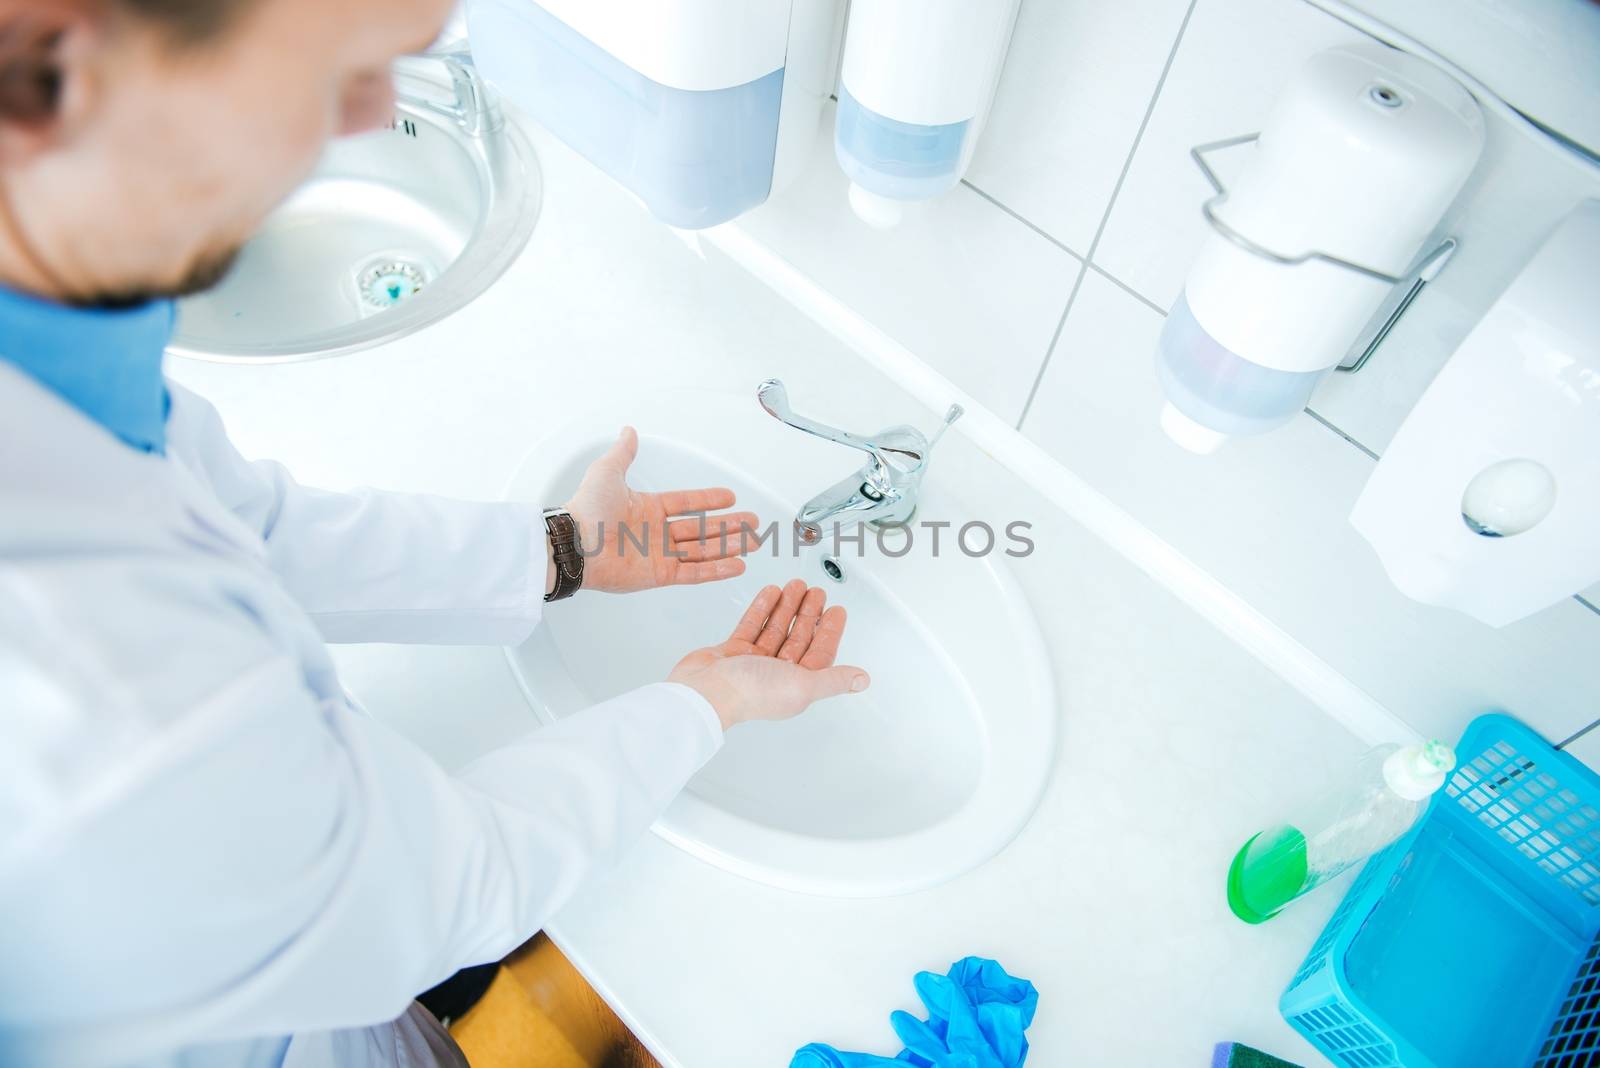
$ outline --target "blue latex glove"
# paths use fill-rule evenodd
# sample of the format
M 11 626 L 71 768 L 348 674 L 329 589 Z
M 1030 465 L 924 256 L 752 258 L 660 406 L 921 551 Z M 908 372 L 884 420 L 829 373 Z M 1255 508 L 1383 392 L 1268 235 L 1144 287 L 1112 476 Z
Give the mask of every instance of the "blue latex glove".
M 1022 1068 L 1029 1048 L 1024 1033 L 1033 1020 L 1038 994 L 1030 982 L 1012 977 L 995 961 L 971 956 L 954 964 L 946 977 L 929 972 L 918 973 L 913 982 L 930 1016 L 925 1022 L 901 1011 L 891 1014 L 891 1024 L 906 1047 L 896 1059 L 858 1053 L 843 1053 L 825 1045 L 812 1044 L 797 1052 L 789 1068 L 966 1068 Z
M 811 1044 L 797 1051 L 789 1068 L 906 1068 L 906 1062 L 901 1059 L 892 1059 L 871 1054 L 840 1052 L 829 1046 L 818 1044 Z

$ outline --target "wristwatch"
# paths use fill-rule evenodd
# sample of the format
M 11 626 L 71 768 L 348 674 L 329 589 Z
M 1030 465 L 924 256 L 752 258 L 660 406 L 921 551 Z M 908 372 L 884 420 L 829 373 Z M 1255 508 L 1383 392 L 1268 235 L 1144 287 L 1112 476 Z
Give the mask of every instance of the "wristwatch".
M 578 526 L 569 511 L 559 508 L 544 509 L 543 516 L 556 574 L 554 588 L 546 594 L 544 600 L 549 602 L 569 598 L 581 588 L 584 574 L 584 558 L 581 551 Z

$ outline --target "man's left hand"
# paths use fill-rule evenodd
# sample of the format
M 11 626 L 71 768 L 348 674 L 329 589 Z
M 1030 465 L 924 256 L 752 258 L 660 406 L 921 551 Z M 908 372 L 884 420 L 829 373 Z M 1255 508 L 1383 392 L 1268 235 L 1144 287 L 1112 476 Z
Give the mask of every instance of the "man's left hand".
M 625 476 L 638 451 L 638 437 L 634 428 L 625 426 L 610 449 L 588 468 L 575 495 L 565 506 L 577 523 L 584 557 L 583 588 L 618 593 L 675 585 L 700 583 L 736 577 L 744 572 L 745 564 L 739 557 L 752 545 L 757 518 L 752 512 L 725 512 L 735 504 L 735 494 L 727 488 L 703 488 L 644 494 L 629 487 Z

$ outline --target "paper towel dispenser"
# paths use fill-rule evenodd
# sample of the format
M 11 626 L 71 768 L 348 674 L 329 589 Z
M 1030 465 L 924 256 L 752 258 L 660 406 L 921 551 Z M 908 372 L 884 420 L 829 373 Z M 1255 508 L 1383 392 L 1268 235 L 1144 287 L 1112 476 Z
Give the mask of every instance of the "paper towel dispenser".
M 1403 424 L 1354 507 L 1350 521 L 1375 548 L 1395 585 L 1417 600 L 1461 610 L 1493 626 L 1506 625 L 1600 581 L 1600 307 L 1595 280 L 1600 274 L 1600 201 L 1588 200 L 1572 210 L 1468 335 Z

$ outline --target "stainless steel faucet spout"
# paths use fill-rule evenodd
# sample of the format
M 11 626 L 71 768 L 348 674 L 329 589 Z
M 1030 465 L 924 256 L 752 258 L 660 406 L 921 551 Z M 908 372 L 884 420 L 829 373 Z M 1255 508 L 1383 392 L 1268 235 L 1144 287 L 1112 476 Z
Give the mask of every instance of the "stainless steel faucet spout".
M 796 414 L 790 406 L 787 390 L 781 381 L 772 378 L 759 384 L 757 400 L 770 415 L 797 430 L 864 452 L 869 457 L 862 468 L 811 499 L 799 510 L 793 525 L 799 544 L 809 546 L 821 542 L 829 525 L 866 523 L 881 527 L 907 523 L 914 514 L 931 450 L 951 424 L 965 414 L 960 405 L 951 405 L 932 441 L 912 426 L 892 426 L 870 435 L 854 434 Z
M 469 136 L 479 137 L 500 129 L 504 124 L 504 116 L 495 98 L 479 74 L 469 51 L 464 48 L 404 56 L 394 62 L 397 81 L 397 97 L 413 107 L 438 114 L 453 122 Z M 441 64 L 450 81 L 451 101 L 437 100 L 432 93 L 411 86 L 420 80 L 425 85 L 429 80 L 423 71 L 430 64 Z

